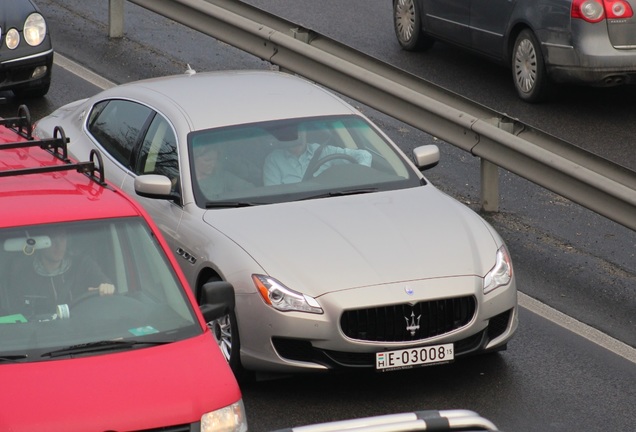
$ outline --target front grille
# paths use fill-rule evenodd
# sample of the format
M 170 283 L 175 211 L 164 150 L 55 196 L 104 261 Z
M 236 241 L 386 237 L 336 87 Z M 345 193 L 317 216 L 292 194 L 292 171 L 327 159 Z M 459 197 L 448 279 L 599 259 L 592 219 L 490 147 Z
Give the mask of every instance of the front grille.
M 409 304 L 402 304 L 374 308 L 344 311 L 339 323 L 343 332 L 350 339 L 379 342 L 405 342 L 421 340 L 441 335 L 458 329 L 469 323 L 475 314 L 476 302 L 473 296 L 420 302 L 413 305 Z

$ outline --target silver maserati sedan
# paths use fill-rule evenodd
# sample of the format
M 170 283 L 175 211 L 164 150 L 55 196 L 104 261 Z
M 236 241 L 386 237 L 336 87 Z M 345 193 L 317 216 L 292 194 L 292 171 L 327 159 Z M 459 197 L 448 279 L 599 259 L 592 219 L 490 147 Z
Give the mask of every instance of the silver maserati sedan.
M 85 161 L 93 148 L 102 152 L 108 177 L 139 200 L 161 228 L 197 296 L 207 281 L 229 281 L 235 289 L 235 312 L 211 323 L 219 344 L 239 380 L 255 377 L 255 372 L 280 373 L 358 369 L 387 371 L 452 362 L 470 354 L 504 350 L 518 326 L 517 293 L 511 258 L 502 238 L 488 223 L 468 207 L 435 188 L 421 173 L 439 162 L 439 149 L 431 144 L 415 148 L 410 159 L 366 116 L 331 92 L 294 75 L 274 70 L 191 73 L 128 83 L 62 107 L 38 122 L 34 133 L 44 139 L 59 125 L 70 140 L 70 155 Z

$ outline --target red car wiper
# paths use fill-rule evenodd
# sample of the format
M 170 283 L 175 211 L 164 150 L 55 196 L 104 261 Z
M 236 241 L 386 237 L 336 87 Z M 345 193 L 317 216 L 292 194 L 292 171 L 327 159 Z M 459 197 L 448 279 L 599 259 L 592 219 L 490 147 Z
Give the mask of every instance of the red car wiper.
M 69 346 L 69 347 L 53 351 L 42 354 L 41 357 L 52 357 L 50 358 L 79 354 L 84 354 L 96 352 L 131 348 L 140 345 L 160 345 L 169 343 L 172 341 L 147 341 L 125 340 L 105 340 L 102 341 L 80 344 Z

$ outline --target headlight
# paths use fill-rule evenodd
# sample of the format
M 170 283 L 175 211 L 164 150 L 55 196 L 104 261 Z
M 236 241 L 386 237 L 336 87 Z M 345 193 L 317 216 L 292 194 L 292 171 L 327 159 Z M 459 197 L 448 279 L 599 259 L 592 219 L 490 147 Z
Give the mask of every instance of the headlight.
M 23 34 L 26 41 L 30 46 L 36 46 L 42 43 L 46 35 L 46 24 L 43 16 L 38 13 L 33 13 L 26 19 L 24 27 Z
M 200 432 L 246 432 L 248 429 L 244 406 L 241 399 L 237 402 L 224 408 L 204 414 L 201 419 L 201 423 Z
M 486 294 L 501 286 L 506 285 L 511 282 L 513 271 L 512 263 L 507 249 L 504 244 L 497 252 L 495 265 L 484 278 L 484 294 Z
M 324 312 L 319 304 L 314 298 L 292 290 L 286 287 L 275 279 L 264 275 L 253 275 L 252 277 L 255 284 L 264 301 L 269 305 L 280 311 L 297 311 L 321 314 Z
M 20 37 L 19 33 L 16 28 L 11 28 L 9 31 L 8 29 L 5 39 L 6 46 L 10 49 L 14 49 L 18 46 L 20 41 Z

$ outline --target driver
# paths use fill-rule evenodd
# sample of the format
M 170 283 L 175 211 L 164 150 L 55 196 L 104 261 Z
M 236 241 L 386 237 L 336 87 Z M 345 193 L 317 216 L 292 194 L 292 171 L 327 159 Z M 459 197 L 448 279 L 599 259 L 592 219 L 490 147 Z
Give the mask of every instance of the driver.
M 308 144 L 302 141 L 292 147 L 281 149 L 275 149 L 269 154 L 265 160 L 263 168 L 263 181 L 265 186 L 269 185 L 286 184 L 300 182 L 303 178 L 310 164 L 312 164 L 312 169 L 316 169 L 314 176 L 318 175 L 323 171 L 334 164 L 346 162 L 346 159 L 333 159 L 318 166 L 320 159 L 333 154 L 342 154 L 354 158 L 360 165 L 371 166 L 372 158 L 372 154 L 366 150 L 343 148 L 331 145 L 323 146 L 317 143 Z
M 14 268 L 9 276 L 8 284 L 11 309 L 22 314 L 28 318 L 42 315 L 51 317 L 58 312 L 58 305 L 71 305 L 73 300 L 86 293 L 94 293 L 98 295 L 112 295 L 115 291 L 114 285 L 110 283 L 95 261 L 86 256 L 73 256 L 67 253 L 67 234 L 65 229 L 60 227 L 52 229 L 49 236 L 51 240 L 50 247 L 33 251 L 33 259 L 24 260 Z M 25 255 L 29 255 L 29 251 L 25 247 Z

